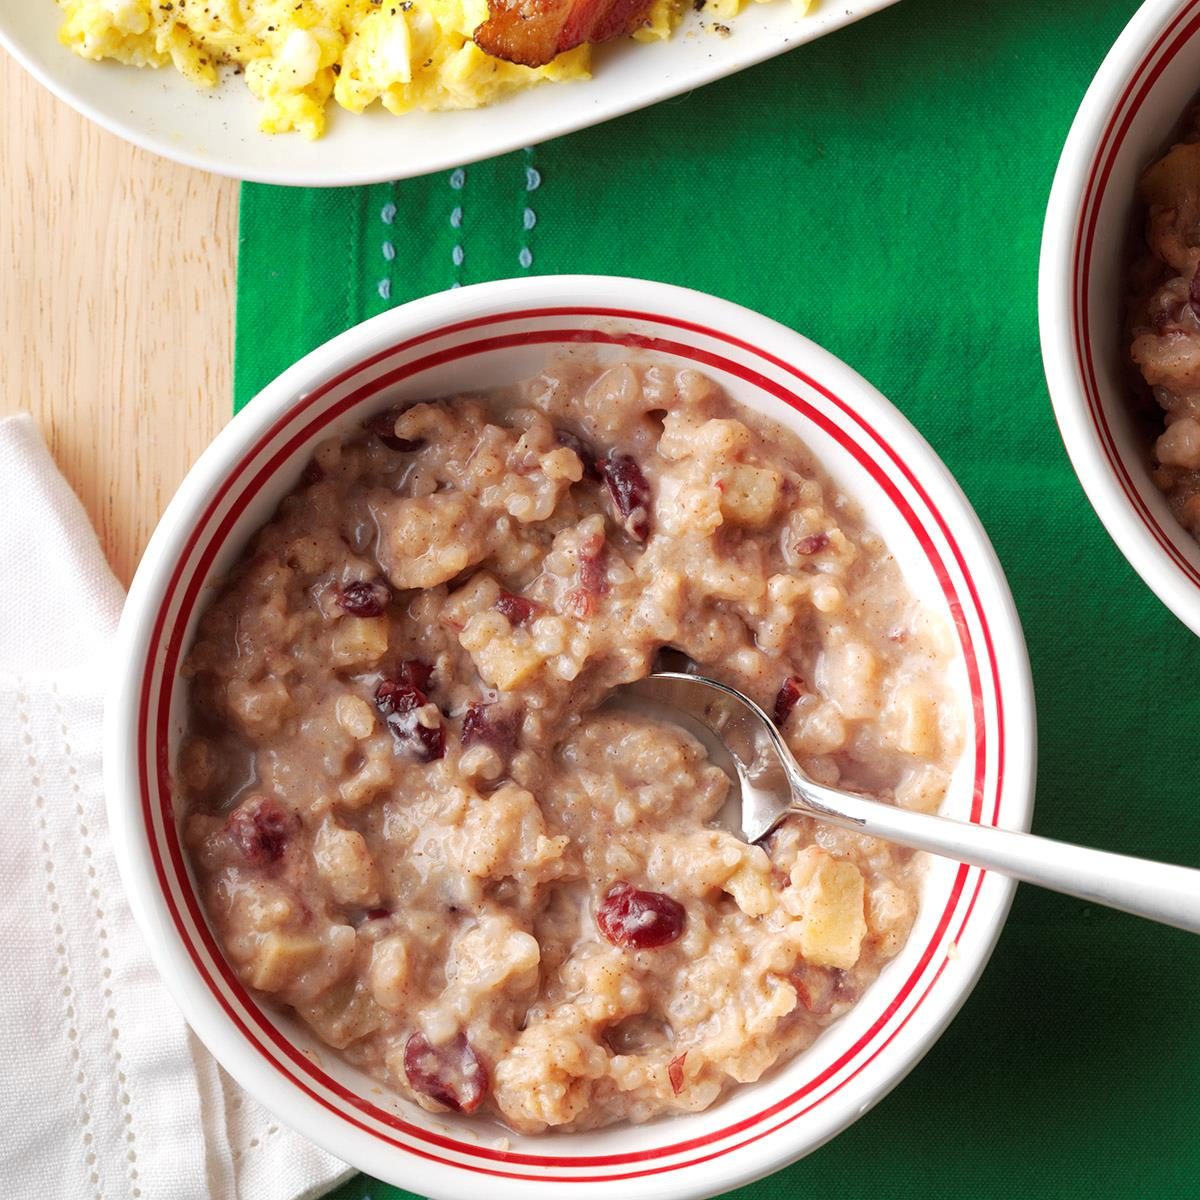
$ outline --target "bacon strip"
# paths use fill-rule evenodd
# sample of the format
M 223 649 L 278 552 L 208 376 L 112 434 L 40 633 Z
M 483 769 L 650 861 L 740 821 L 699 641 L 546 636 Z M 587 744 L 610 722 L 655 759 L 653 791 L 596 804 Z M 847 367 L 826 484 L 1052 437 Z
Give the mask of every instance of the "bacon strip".
M 631 34 L 644 23 L 652 0 L 491 0 L 488 19 L 475 30 L 473 39 L 487 55 L 529 67 L 543 66 L 559 54 L 585 43 L 598 43 L 612 38 Z

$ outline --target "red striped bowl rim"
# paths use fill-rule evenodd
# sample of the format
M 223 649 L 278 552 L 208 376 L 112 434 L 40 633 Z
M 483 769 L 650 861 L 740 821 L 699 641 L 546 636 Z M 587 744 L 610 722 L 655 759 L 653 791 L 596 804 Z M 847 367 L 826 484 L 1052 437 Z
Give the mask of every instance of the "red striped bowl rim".
M 346 1087 L 281 1032 L 239 981 L 208 928 L 184 858 L 171 805 L 169 766 L 173 688 L 191 615 L 202 600 L 214 560 L 249 503 L 337 418 L 361 405 L 365 413 L 383 390 L 437 366 L 516 346 L 577 344 L 614 345 L 656 353 L 735 377 L 792 407 L 846 451 L 895 505 L 927 558 L 954 621 L 965 665 L 975 725 L 972 821 L 1022 824 L 1027 818 L 1028 780 L 1005 790 L 1006 709 L 992 628 L 968 559 L 953 528 L 900 453 L 854 404 L 803 370 L 755 345 L 709 326 L 658 313 L 582 305 L 518 309 L 440 326 L 389 346 L 328 379 L 292 405 L 236 460 L 192 527 L 159 599 L 137 692 L 137 787 L 145 842 L 170 923 L 198 976 L 246 1043 L 296 1090 L 334 1119 L 421 1160 L 504 1180 L 557 1185 L 641 1180 L 698 1166 L 752 1145 L 819 1108 L 882 1055 L 925 1005 L 970 925 L 986 877 L 983 871 L 959 866 L 934 929 L 913 967 L 865 1032 L 847 1049 L 780 1100 L 714 1131 L 628 1152 L 595 1154 L 536 1153 L 485 1145 L 414 1123 Z M 834 408 L 838 421 L 804 396 L 806 390 Z M 984 937 L 988 950 L 1003 913 L 1006 899 Z M 452 334 L 461 339 L 448 346 L 430 346 Z M 921 515 L 907 496 L 911 492 L 925 513 Z
M 1122 318 L 1112 308 L 1126 245 L 1126 217 L 1135 201 L 1132 174 L 1158 156 L 1195 90 L 1194 75 L 1200 50 L 1200 0 L 1145 0 L 1110 50 L 1081 103 L 1064 146 L 1047 207 L 1039 273 L 1039 322 L 1047 382 L 1063 441 L 1086 494 L 1119 549 L 1150 588 L 1194 632 L 1200 635 L 1200 548 L 1173 515 L 1149 475 L 1148 437 L 1132 427 L 1132 390 L 1121 375 L 1119 362 L 1127 361 Z
M 1105 190 L 1134 119 L 1159 78 L 1181 50 L 1200 30 L 1200 2 L 1193 1 L 1180 10 L 1145 54 L 1125 86 L 1105 128 L 1089 171 L 1074 245 L 1072 277 L 1075 281 L 1072 324 L 1076 363 L 1083 384 L 1088 410 L 1107 463 L 1125 496 L 1156 544 L 1191 582 L 1200 587 L 1200 570 L 1182 553 L 1175 540 L 1179 531 L 1167 532 L 1147 504 L 1129 472 L 1111 428 L 1102 402 L 1093 352 L 1089 290 L 1096 240 L 1096 231 Z

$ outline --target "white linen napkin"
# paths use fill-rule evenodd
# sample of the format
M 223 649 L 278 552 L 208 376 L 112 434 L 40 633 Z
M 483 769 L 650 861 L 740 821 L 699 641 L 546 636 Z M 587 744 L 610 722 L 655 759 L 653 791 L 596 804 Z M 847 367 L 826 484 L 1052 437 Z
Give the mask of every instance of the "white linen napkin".
M 123 598 L 79 502 L 55 467 L 30 416 L 0 420 L 0 819 L 0 1178 L 12 1197 L 63 1200 L 296 1200 L 320 1195 L 351 1173 L 346 1166 L 283 1127 L 238 1088 L 194 1038 L 153 968 L 122 892 L 109 840 L 101 777 L 101 726 L 106 666 Z

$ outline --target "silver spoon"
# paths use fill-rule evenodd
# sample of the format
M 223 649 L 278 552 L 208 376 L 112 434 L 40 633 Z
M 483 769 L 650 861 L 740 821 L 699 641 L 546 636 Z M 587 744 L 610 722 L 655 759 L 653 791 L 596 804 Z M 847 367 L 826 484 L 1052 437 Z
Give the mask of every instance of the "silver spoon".
M 735 785 L 715 822 L 748 842 L 762 839 L 790 814 L 799 813 L 847 829 L 1005 874 L 1014 878 L 1194 932 L 1200 932 L 1200 871 L 1081 847 L 1027 834 L 911 811 L 814 782 L 803 772 L 774 723 L 757 704 L 736 689 L 704 676 L 662 671 L 622 688 L 620 705 L 681 725 L 701 741 L 715 763 L 725 769 Z

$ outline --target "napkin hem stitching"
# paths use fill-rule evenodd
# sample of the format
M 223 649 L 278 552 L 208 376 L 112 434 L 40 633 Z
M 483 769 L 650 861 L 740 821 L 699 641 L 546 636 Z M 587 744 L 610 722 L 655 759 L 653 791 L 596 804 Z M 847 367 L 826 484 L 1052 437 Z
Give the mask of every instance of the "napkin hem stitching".
M 87 1148 L 94 1138 L 92 1114 L 88 1099 L 90 1087 L 80 1051 L 81 1038 L 73 1015 L 79 999 L 58 900 L 54 899 L 57 887 L 44 792 L 41 785 L 41 765 L 31 727 L 30 700 L 27 691 L 18 685 L 16 704 L 38 828 L 41 838 L 46 885 L 47 909 L 51 920 L 55 954 L 59 961 L 64 1005 L 63 1015 L 71 1045 L 71 1058 L 76 1070 L 77 1099 L 80 1116 L 81 1149 L 92 1192 L 100 1200 L 104 1200 L 104 1192 L 100 1185 L 96 1152 Z
M 120 1045 L 120 1033 L 115 1021 L 115 1010 L 112 1006 L 112 970 L 108 928 L 96 880 L 95 856 L 87 823 L 87 816 L 82 803 L 78 770 L 73 749 L 69 741 L 69 731 L 57 686 L 51 688 L 53 709 L 60 733 L 60 743 L 65 757 L 79 835 L 86 864 L 88 898 L 91 902 L 103 983 L 104 1021 L 109 1037 L 108 1051 L 117 1079 L 117 1099 L 124 1118 L 127 1144 L 127 1173 L 134 1198 L 140 1196 L 141 1177 L 137 1165 L 137 1148 L 135 1122 L 124 1058 Z

